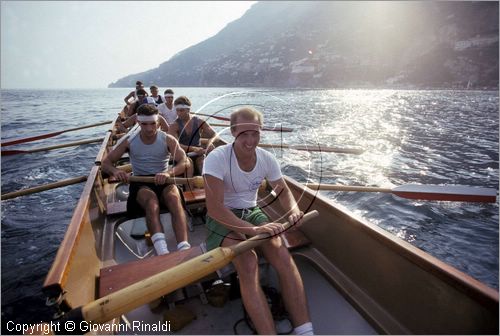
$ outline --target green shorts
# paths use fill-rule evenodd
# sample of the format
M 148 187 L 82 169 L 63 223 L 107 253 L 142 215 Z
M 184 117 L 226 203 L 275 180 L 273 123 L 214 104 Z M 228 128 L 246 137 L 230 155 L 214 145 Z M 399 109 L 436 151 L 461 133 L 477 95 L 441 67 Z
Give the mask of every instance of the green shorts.
M 207 250 L 211 250 L 220 246 L 225 237 L 229 234 L 232 230 L 221 224 L 212 218 L 207 215 L 206 222 L 206 226 L 208 230 L 208 236 L 206 240 Z M 246 209 L 233 209 L 231 210 L 237 217 L 257 226 L 270 221 L 267 215 L 258 207 Z

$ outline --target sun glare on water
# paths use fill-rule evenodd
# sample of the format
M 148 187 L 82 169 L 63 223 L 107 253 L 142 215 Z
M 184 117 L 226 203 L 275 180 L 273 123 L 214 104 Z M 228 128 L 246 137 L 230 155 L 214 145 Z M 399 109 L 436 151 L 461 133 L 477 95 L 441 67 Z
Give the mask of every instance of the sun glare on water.
M 351 144 L 364 148 L 365 152 L 360 155 L 347 155 L 329 160 L 330 170 L 340 172 L 348 171 L 350 176 L 356 180 L 369 184 L 384 186 L 390 186 L 391 184 L 387 177 L 387 173 L 393 163 L 393 156 L 397 154 L 401 136 L 401 120 L 392 112 L 397 110 L 398 106 L 392 106 L 394 99 L 387 99 L 395 94 L 392 90 L 342 90 L 340 91 L 330 91 L 320 98 L 317 104 L 318 109 L 315 113 L 321 122 L 317 133 L 321 141 L 327 143 L 335 142 L 347 146 Z

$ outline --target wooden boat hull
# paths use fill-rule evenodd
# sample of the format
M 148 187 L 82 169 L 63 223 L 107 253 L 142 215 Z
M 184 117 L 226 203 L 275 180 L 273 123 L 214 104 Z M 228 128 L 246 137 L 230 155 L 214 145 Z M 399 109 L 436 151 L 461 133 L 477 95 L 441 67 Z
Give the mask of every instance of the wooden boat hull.
M 295 258 L 306 261 L 319 271 L 378 332 L 394 334 L 498 334 L 498 292 L 370 223 L 356 216 L 344 208 L 286 176 L 286 181 L 304 211 L 319 210 L 320 216 L 300 229 L 311 242 L 309 246 L 295 250 L 293 254 Z M 109 132 L 89 176 L 62 243 L 45 281 L 43 291 L 63 311 L 84 305 L 98 299 L 99 275 L 101 269 L 116 263 L 113 246 L 117 227 L 124 219 L 124 214 L 111 209 L 123 207 L 123 202 L 112 198 L 115 186 L 109 184 L 103 179 L 99 165 L 112 140 Z M 277 218 L 284 212 L 268 191 L 261 191 L 260 198 L 265 201 L 264 208 L 270 217 Z

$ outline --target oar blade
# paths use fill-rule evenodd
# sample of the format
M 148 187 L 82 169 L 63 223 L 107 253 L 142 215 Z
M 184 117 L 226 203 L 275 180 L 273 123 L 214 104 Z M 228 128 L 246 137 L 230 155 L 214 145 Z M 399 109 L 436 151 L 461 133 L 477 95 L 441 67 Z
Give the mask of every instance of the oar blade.
M 497 189 L 465 186 L 445 185 L 403 185 L 397 187 L 392 190 L 392 193 L 400 197 L 411 199 L 413 199 L 447 201 L 472 202 L 494 203 L 497 199 Z

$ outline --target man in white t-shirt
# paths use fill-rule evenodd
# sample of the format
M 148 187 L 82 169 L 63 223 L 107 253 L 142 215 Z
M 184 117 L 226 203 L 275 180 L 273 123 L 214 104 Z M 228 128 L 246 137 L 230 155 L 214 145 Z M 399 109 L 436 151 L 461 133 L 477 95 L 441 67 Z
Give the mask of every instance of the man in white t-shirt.
M 288 220 L 299 226 L 303 215 L 282 176 L 278 162 L 272 154 L 258 147 L 263 122 L 261 113 L 249 107 L 243 107 L 231 115 L 231 132 L 234 137 L 234 142 L 214 149 L 205 160 L 203 171 L 205 182 L 207 212 L 207 226 L 209 233 L 207 239 L 207 249 L 211 250 L 219 246 L 230 246 L 242 241 L 248 236 L 252 236 L 267 232 L 274 236 L 260 246 L 259 250 L 279 274 L 280 283 L 286 307 L 291 316 L 296 334 L 312 334 L 313 330 L 308 311 L 305 293 L 301 277 L 293 259 L 279 236 L 283 231 L 283 224 L 276 222 L 271 222 L 257 205 L 257 190 L 265 178 L 277 192 L 279 201 L 288 214 Z M 235 258 L 233 263 L 238 273 L 241 293 L 244 306 L 259 334 L 276 334 L 274 322 L 266 299 L 259 282 L 258 259 L 255 251 L 251 250 Z
M 173 90 L 169 89 L 167 89 L 164 93 L 165 102 L 158 105 L 157 107 L 159 112 L 161 116 L 163 116 L 169 125 L 173 123 L 177 117 L 177 113 L 174 105 L 173 104 L 174 98 L 174 94 Z

